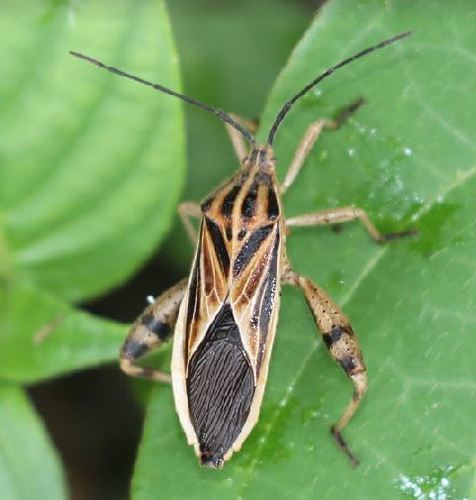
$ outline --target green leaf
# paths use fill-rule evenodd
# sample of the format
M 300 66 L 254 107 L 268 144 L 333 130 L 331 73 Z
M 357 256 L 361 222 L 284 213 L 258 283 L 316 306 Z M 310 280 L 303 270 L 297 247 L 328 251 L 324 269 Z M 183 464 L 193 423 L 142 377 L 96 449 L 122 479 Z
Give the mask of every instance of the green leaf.
M 119 327 L 74 311 L 67 303 L 97 296 L 120 284 L 138 268 L 157 246 L 168 230 L 175 211 L 184 176 L 184 139 L 181 106 L 177 100 L 106 72 L 70 56 L 68 50 L 80 51 L 173 88 L 180 88 L 177 56 L 164 3 L 158 0 L 101 2 L 36 2 L 27 7 L 10 2 L 1 9 L 0 22 L 3 42 L 0 49 L 3 77 L 0 86 L 0 285 L 9 302 L 1 308 L 2 344 L 9 344 L 1 356 L 7 359 L 0 371 L 5 377 L 28 380 L 90 365 L 117 356 Z M 56 320 L 58 314 L 65 315 L 65 321 L 40 348 L 30 342 L 35 331 Z
M 169 97 L 107 73 L 70 56 L 68 50 L 84 51 L 105 61 L 175 88 L 179 86 L 177 58 L 173 45 L 167 16 L 162 1 L 148 0 L 135 4 L 122 0 L 111 6 L 106 2 L 88 2 L 55 6 L 47 17 L 39 4 L 26 14 L 19 12 L 20 6 L 7 8 L 2 11 L 2 32 L 8 43 L 2 45 L 0 57 L 7 61 L 9 78 L 2 81 L 0 88 L 3 128 L 0 145 L 2 153 L 2 227 L 4 252 L 10 256 L 10 273 L 28 275 L 36 284 L 69 300 L 77 300 L 99 294 L 123 281 L 150 254 L 166 231 L 175 210 L 184 172 L 182 119 L 179 102 Z M 14 22 L 17 14 L 23 23 Z
M 11 500 L 35 500 L 41 498 L 52 500 L 66 499 L 67 495 L 62 471 L 59 459 L 35 410 L 22 390 L 12 385 L 1 384 L 0 389 L 0 498 Z
M 476 410 L 474 319 L 475 276 L 476 150 L 474 113 L 468 101 L 476 84 L 476 37 L 467 2 L 454 2 L 450 9 L 441 3 L 386 1 L 353 2 L 330 0 L 296 48 L 271 93 L 262 121 L 264 134 L 282 104 L 322 70 L 364 47 L 403 31 L 415 29 L 415 36 L 352 64 L 323 83 L 296 105 L 277 135 L 276 153 L 281 180 L 306 127 L 319 117 L 329 117 L 361 95 L 368 102 L 339 132 L 325 132 L 308 158 L 305 168 L 285 198 L 287 216 L 353 204 L 364 207 L 382 231 L 420 227 L 421 237 L 381 247 L 373 243 L 359 223 L 347 224 L 341 235 L 324 228 L 294 229 L 288 240 L 288 254 L 296 270 L 318 282 L 341 304 L 357 331 L 369 370 L 370 389 L 359 411 L 343 434 L 362 464 L 354 471 L 331 438 L 328 427 L 337 420 L 351 396 L 351 385 L 322 344 L 300 291 L 283 289 L 281 316 L 260 421 L 243 447 L 220 472 L 201 469 L 182 432 L 168 388 L 158 387 L 152 396 L 132 486 L 134 500 L 152 499 L 159 495 L 170 498 L 326 498 L 331 499 L 364 498 L 471 498 L 476 495 L 474 417 Z
M 2 333 L 0 337 L 0 377 L 7 380 L 28 383 L 58 375 L 70 371 L 95 365 L 118 358 L 119 345 L 126 335 L 125 327 L 112 322 L 80 311 L 49 294 L 25 283 L 19 283 L 4 290 L 0 289 L 0 326 Z

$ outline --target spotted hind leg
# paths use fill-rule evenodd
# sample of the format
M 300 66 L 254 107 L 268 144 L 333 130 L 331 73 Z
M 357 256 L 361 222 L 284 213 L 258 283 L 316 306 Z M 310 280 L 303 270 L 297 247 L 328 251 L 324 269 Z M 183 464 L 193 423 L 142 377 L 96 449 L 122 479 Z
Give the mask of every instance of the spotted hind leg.
M 299 275 L 290 269 L 287 269 L 282 277 L 284 282 L 298 287 L 302 290 L 326 346 L 331 355 L 341 366 L 354 385 L 354 392 L 351 400 L 338 421 L 331 427 L 331 431 L 337 443 L 349 458 L 353 466 L 358 465 L 358 461 L 351 451 L 342 436 L 342 431 L 347 425 L 358 408 L 367 388 L 367 372 L 357 338 L 347 318 L 340 309 L 324 291 L 309 279 Z
M 151 368 L 138 366 L 135 361 L 161 346 L 171 335 L 177 318 L 179 307 L 184 295 L 187 284 L 187 279 L 183 279 L 161 295 L 151 304 L 145 310 L 134 323 L 123 344 L 120 351 L 120 367 L 126 373 L 132 376 L 165 382 L 170 382 L 170 375 Z

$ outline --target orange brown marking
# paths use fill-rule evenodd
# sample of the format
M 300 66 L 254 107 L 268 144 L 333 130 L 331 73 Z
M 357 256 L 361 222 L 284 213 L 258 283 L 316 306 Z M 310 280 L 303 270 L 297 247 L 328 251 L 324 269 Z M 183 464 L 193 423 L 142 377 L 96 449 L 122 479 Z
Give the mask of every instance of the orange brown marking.
M 269 306 L 274 297 L 270 290 L 269 272 L 275 274 L 271 279 L 275 285 L 279 282 L 278 271 L 272 263 L 276 258 L 275 242 L 280 240 L 276 235 L 281 232 L 282 224 L 274 170 L 263 160 L 270 159 L 268 149 L 265 154 L 252 154 L 240 172 L 213 193 L 202 205 L 204 216 L 200 241 L 200 257 L 197 262 L 198 269 L 193 272 L 198 275 L 196 293 L 197 303 L 187 327 L 186 336 L 188 349 L 186 359 L 187 364 L 194 351 L 204 337 L 207 328 L 217 312 L 226 301 L 230 303 L 238 325 L 243 325 L 240 330 L 245 348 L 254 364 L 255 376 L 260 374 L 256 364 L 259 354 L 260 346 L 267 337 L 267 332 L 259 332 L 259 311 L 266 293 L 266 314 L 262 315 L 261 329 L 269 327 Z M 253 314 L 258 316 L 254 321 Z

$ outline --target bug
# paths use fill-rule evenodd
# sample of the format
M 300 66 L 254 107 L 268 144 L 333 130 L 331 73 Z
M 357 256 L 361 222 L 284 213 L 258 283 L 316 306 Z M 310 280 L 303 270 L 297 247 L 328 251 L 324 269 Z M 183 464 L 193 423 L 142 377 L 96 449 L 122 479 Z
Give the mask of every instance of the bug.
M 289 284 L 301 289 L 328 350 L 354 384 L 354 392 L 350 402 L 331 431 L 337 443 L 355 466 L 358 462 L 343 438 L 342 432 L 356 411 L 367 389 L 367 372 L 357 337 L 348 319 L 333 300 L 316 284 L 293 270 L 286 255 L 286 228 L 291 227 L 342 223 L 359 219 L 376 242 L 384 242 L 416 233 L 412 231 L 381 234 L 363 209 L 352 206 L 321 211 L 287 219 L 283 216 L 281 198 L 292 184 L 304 164 L 307 155 L 324 129 L 336 129 L 363 103 L 361 98 L 343 110 L 335 120 L 320 119 L 311 124 L 297 150 L 282 184 L 276 178 L 273 145 L 277 130 L 296 101 L 336 70 L 363 56 L 409 36 L 412 32 L 405 32 L 360 51 L 326 70 L 285 103 L 277 115 L 264 144 L 257 144 L 251 130 L 243 120 L 191 98 L 76 52 L 70 54 L 116 74 L 146 85 L 213 113 L 225 123 L 241 165 L 240 170 L 200 204 L 184 203 L 178 208 L 186 230 L 196 249 L 190 275 L 164 293 L 146 308 L 133 325 L 120 351 L 120 367 L 129 375 L 166 382 L 170 381 L 170 375 L 137 364 L 138 359 L 160 346 L 174 334 L 171 370 L 171 378 L 177 413 L 189 444 L 193 446 L 201 465 L 219 468 L 240 448 L 257 421 L 263 397 L 277 324 L 281 284 Z M 200 220 L 198 235 L 190 219 L 194 217 Z M 245 141 L 251 145 L 248 152 Z

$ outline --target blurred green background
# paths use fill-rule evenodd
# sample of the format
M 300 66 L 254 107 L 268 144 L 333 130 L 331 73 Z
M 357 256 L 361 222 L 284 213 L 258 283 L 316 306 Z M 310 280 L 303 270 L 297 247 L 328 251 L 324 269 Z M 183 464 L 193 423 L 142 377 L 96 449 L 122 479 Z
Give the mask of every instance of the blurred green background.
M 475 305 L 476 121 L 470 99 L 476 88 L 476 7 L 468 0 L 450 3 L 402 0 L 329 0 L 315 17 L 321 2 L 308 0 L 173 1 L 51 0 L 16 2 L 8 0 L 0 8 L 0 66 L 0 486 L 1 499 L 61 499 L 244 498 L 415 498 L 420 500 L 476 498 L 476 436 Z M 280 130 L 275 144 L 281 180 L 306 126 L 318 117 L 328 117 L 360 95 L 367 103 L 339 132 L 324 134 L 284 202 L 287 216 L 350 203 L 364 207 L 383 232 L 419 227 L 420 237 L 384 247 L 373 244 L 358 224 L 350 224 L 338 235 L 326 228 L 292 231 L 287 250 L 296 269 L 321 284 L 343 307 L 358 333 L 369 370 L 370 391 L 345 435 L 363 463 L 354 471 L 329 437 L 328 427 L 336 420 L 351 394 L 351 386 L 323 348 L 300 292 L 285 287 L 276 344 L 261 419 L 240 452 L 219 472 L 200 469 L 183 436 L 168 388 L 131 380 L 119 372 L 115 359 L 128 325 L 143 310 L 147 295 L 157 295 L 188 273 L 193 251 L 175 213 L 180 200 L 198 201 L 238 167 L 223 125 L 211 116 L 71 58 L 66 51 L 78 50 L 198 98 L 207 103 L 260 121 L 266 131 L 281 104 L 324 68 L 377 41 L 412 28 L 415 36 L 348 67 L 302 99 Z M 149 360 L 166 369 L 170 347 Z

